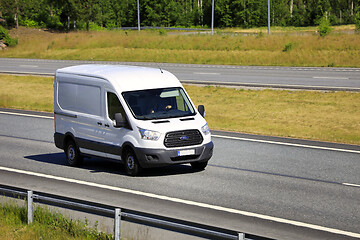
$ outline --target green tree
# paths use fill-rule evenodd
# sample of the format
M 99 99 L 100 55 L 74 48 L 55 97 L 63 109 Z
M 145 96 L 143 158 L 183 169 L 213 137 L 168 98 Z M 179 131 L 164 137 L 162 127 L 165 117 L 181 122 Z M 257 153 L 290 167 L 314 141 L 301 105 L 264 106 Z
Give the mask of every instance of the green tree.
M 91 22 L 99 26 L 110 28 L 137 25 L 137 0 L 0 0 L 0 11 L 8 26 L 16 26 L 21 25 L 71 29 L 70 22 L 76 21 L 77 25 L 88 30 Z M 357 10 L 360 6 L 360 0 L 271 0 L 271 24 L 282 26 L 306 26 L 319 24 L 321 18 L 326 15 L 331 24 L 342 24 L 355 23 Z M 180 25 L 184 26 L 205 25 L 210 26 L 212 18 L 212 0 L 161 0 L 157 1 L 147 0 L 140 0 L 141 25 L 156 26 L 173 26 Z M 267 0 L 215 0 L 215 27 L 255 27 L 267 25 Z
M 318 24 L 325 14 L 326 17 L 328 17 L 330 12 L 331 12 L 331 8 L 330 1 L 328 0 L 312 0 L 314 1 L 310 1 L 310 3 L 308 7 L 307 8 L 309 12 L 308 21 L 308 25 L 313 25 Z
M 173 0 L 172 0 L 168 2 L 164 9 L 164 15 L 165 19 L 164 20 L 165 26 L 169 26 L 167 27 L 173 26 L 180 25 L 181 13 L 177 10 L 181 8 L 181 4 Z
M 289 4 L 287 1 L 279 0 L 272 0 L 271 5 L 272 3 L 271 12 L 271 19 L 272 25 L 277 26 L 287 26 L 290 21 L 291 16 Z
M 233 22 L 231 4 L 230 6 L 231 1 L 227 0 L 217 0 L 215 6 L 215 11 L 216 17 L 217 17 L 215 22 L 218 27 L 232 27 L 233 25 L 232 20 Z
M 292 12 L 291 17 L 290 15 L 289 25 L 296 26 L 306 26 L 306 17 L 307 13 L 306 6 L 302 0 L 297 0 L 299 1 L 294 1 Z
M 243 28 L 246 24 L 245 5 L 245 1 L 243 0 L 235 0 L 230 2 L 230 7 L 232 10 L 232 20 L 233 26 L 243 26 Z
M 4 16 L 8 24 L 8 26 L 15 26 L 17 29 L 19 26 L 19 22 L 18 17 L 20 12 L 19 7 L 19 0 L 0 0 L 0 5 L 2 9 L 2 14 L 4 14 Z
M 355 25 L 355 33 L 360 34 L 360 6 L 356 8 L 354 19 Z
M 101 23 L 101 18 L 99 2 L 98 0 L 69 0 L 68 3 L 72 6 L 75 19 L 75 20 L 84 22 L 86 26 L 85 27 L 88 32 L 89 30 L 90 22 L 94 22 L 98 24 Z

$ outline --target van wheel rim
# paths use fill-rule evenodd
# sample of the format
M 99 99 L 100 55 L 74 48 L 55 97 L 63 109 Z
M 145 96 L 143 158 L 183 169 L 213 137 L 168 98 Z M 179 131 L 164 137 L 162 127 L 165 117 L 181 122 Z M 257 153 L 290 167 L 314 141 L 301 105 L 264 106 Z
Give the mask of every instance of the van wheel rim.
M 135 162 L 134 157 L 130 155 L 129 157 L 128 155 L 127 163 L 128 169 L 132 169 L 131 170 L 134 168 Z
M 68 152 L 68 159 L 72 162 L 74 160 L 75 156 L 75 150 L 71 147 L 69 147 Z

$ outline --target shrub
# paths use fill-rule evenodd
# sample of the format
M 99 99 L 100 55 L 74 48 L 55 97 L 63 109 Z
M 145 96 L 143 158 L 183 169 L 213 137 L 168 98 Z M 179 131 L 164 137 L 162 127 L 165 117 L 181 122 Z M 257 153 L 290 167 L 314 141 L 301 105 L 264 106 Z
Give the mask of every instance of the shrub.
M 164 36 L 168 35 L 167 34 L 166 30 L 164 28 L 160 28 L 159 31 L 159 35 Z
M 293 44 L 294 43 L 290 42 L 286 44 L 285 45 L 285 46 L 283 50 L 283 52 L 287 52 L 291 50 L 292 50 L 293 46 Z
M 0 40 L 4 39 L 7 35 L 8 37 L 8 35 L 7 31 L 4 27 L 0 26 Z
M 54 29 L 60 29 L 64 27 L 59 16 L 54 16 L 51 18 L 47 19 L 46 23 L 46 27 Z
M 105 27 L 106 25 L 106 29 L 110 30 L 118 28 L 117 27 L 117 25 L 115 21 L 113 20 L 109 20 L 111 21 L 106 22 Z
M 324 37 L 331 33 L 332 29 L 330 23 L 330 22 L 325 15 L 320 19 L 319 24 L 318 30 L 321 37 Z
M 22 25 L 28 27 L 38 27 L 38 23 L 36 21 L 28 19 L 24 19 L 26 20 L 20 21 L 21 26 Z
M 16 37 L 15 39 L 10 37 L 11 36 L 7 36 L 4 40 L 4 42 L 7 46 L 11 47 L 15 47 L 18 43 L 18 39 Z
M 15 39 L 11 38 L 9 34 L 8 33 L 8 32 L 4 27 L 0 26 L 0 40 L 4 40 L 3 41 L 7 46 L 12 47 L 16 46 L 18 44 L 18 40 L 16 37 Z
M 360 7 L 354 18 L 355 26 L 355 33 L 360 34 Z
M 89 30 L 95 31 L 99 31 L 105 29 L 94 22 L 91 22 L 90 20 L 89 25 Z
M 261 31 L 257 33 L 256 38 L 261 38 L 265 36 L 263 32 Z

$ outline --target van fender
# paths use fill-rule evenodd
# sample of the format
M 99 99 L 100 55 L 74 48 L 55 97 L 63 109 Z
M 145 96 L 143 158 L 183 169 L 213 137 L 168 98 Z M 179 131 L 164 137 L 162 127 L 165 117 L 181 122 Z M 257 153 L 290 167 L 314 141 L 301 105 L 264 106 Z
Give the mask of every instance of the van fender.
M 76 143 L 74 135 L 72 133 L 68 132 L 66 134 L 58 133 L 60 132 L 55 132 L 54 135 L 54 141 L 57 148 L 65 150 L 64 149 L 65 147 L 68 140 L 69 142 L 70 138 L 72 140 Z
M 136 148 L 131 142 L 127 141 L 123 143 L 121 148 L 121 152 L 120 154 L 122 159 L 126 158 L 125 157 L 126 152 L 129 150 L 133 151 L 138 158 L 136 151 L 137 153 Z
M 125 143 L 129 143 L 133 146 L 136 147 L 140 147 L 140 145 L 137 139 L 133 136 L 129 134 L 127 134 L 123 136 L 122 139 L 122 145 L 123 147 Z
M 69 140 L 73 140 L 78 147 L 78 144 L 74 135 L 72 134 L 74 133 L 68 132 L 64 135 L 63 146 L 65 149 L 66 144 Z

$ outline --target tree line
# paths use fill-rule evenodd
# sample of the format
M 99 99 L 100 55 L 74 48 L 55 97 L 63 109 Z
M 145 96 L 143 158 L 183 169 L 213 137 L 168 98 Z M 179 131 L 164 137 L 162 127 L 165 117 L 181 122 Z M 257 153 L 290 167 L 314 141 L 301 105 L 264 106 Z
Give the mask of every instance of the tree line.
M 68 30 L 73 29 L 86 29 L 132 27 L 136 27 L 138 23 L 137 10 L 137 0 L 0 0 L 0 24 L 8 27 L 29 26 Z M 354 23 L 360 17 L 360 0 L 271 0 L 271 10 L 270 14 L 272 26 L 310 26 L 317 25 L 320 19 L 325 16 L 333 25 Z M 141 26 L 149 26 L 172 27 L 176 26 L 191 27 L 206 27 L 211 26 L 212 6 L 212 0 L 139 0 Z M 215 0 L 215 11 L 214 26 L 218 28 L 231 27 L 241 27 L 245 28 L 267 26 L 268 0 Z

